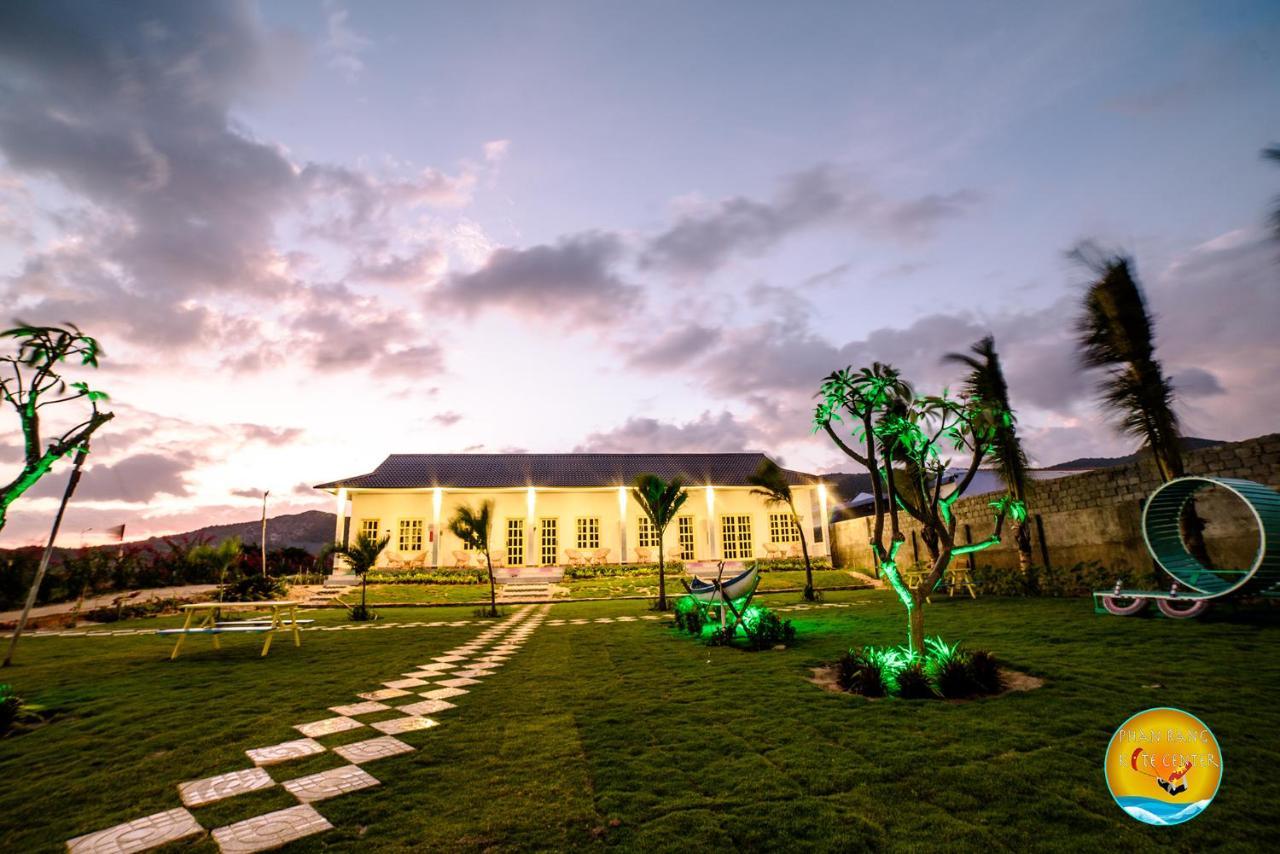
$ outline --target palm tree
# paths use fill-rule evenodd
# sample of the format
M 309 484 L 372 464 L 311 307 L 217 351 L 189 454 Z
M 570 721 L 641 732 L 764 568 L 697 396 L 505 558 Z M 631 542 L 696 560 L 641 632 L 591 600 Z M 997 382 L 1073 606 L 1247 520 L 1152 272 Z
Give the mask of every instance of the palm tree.
M 491 596 L 489 616 L 497 617 L 495 582 L 490 554 L 490 541 L 493 510 L 493 502 L 487 500 L 480 503 L 477 509 L 473 510 L 469 505 L 459 505 L 448 524 L 449 530 L 470 548 L 482 552 L 486 560 Z
M 789 510 L 792 522 L 799 538 L 805 563 L 806 583 L 803 596 L 807 601 L 814 601 L 816 597 L 812 575 L 812 568 L 803 527 L 795 505 L 791 488 L 781 468 L 772 460 L 766 457 L 754 473 L 747 478 L 747 482 L 753 486 L 751 493 L 763 497 L 768 504 L 785 505 Z
M 361 602 L 358 609 L 353 609 L 352 615 L 354 619 L 363 621 L 372 618 L 367 606 L 366 592 L 367 588 L 367 574 L 375 565 L 380 554 L 387 546 L 390 540 L 390 534 L 377 538 L 361 531 L 353 545 L 334 547 L 332 553 L 346 559 L 352 572 L 361 579 Z
M 1175 396 L 1173 385 L 1156 358 L 1154 326 L 1140 285 L 1133 274 L 1131 259 L 1121 254 L 1105 255 L 1085 244 L 1071 254 L 1091 269 L 1097 278 L 1086 290 L 1083 313 L 1077 323 L 1077 342 L 1083 366 L 1107 371 L 1099 386 L 1104 405 L 1118 417 L 1119 431 L 1138 439 L 1151 452 L 1163 482 L 1184 476 L 1180 427 L 1173 408 Z M 1183 517 L 1184 538 L 1190 552 L 1207 565 L 1209 559 L 1202 535 L 1203 525 L 1189 501 Z
M 239 537 L 231 537 L 214 546 L 206 543 L 192 548 L 188 554 L 189 562 L 205 568 L 206 572 L 205 577 L 211 577 L 213 571 L 218 572 L 219 602 L 223 598 L 227 572 L 240 562 L 242 551 L 242 544 Z
M 664 539 L 666 530 L 688 497 L 688 493 L 679 477 L 674 477 L 668 482 L 653 474 L 644 473 L 638 476 L 632 486 L 638 503 L 658 533 L 659 587 L 658 610 L 663 611 L 668 609 L 665 587 Z
M 1010 404 L 1008 387 L 992 335 L 988 335 L 972 345 L 969 354 L 951 353 L 944 357 L 944 361 L 964 364 L 971 369 L 966 379 L 966 391 L 988 408 L 995 426 L 991 449 L 997 464 L 997 469 L 1015 506 L 1015 541 L 1018 551 L 1020 569 L 1025 576 L 1028 572 L 1032 561 L 1030 530 L 1025 514 L 1028 485 L 1028 460 L 1017 433 L 1017 420 Z

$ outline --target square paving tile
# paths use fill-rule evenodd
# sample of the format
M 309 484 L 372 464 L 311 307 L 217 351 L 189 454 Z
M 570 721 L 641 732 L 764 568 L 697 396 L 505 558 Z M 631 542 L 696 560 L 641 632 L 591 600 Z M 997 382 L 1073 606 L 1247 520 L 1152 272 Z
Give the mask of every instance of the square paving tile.
M 187 809 L 177 808 L 75 838 L 67 841 L 67 850 L 73 854 L 125 854 L 147 850 L 203 833 L 203 829 Z
M 336 747 L 334 752 L 351 763 L 358 764 L 398 755 L 416 750 L 413 747 L 389 735 L 379 737 Z
M 445 655 L 434 657 L 433 660 L 438 663 L 450 663 L 464 660 L 466 657 L 462 655 Z
M 425 680 L 414 678 L 408 678 L 381 683 L 388 688 L 397 689 L 404 689 L 418 687 L 426 684 Z
M 453 675 L 454 677 L 471 678 L 478 678 L 493 675 L 493 671 L 485 669 L 473 669 L 469 670 L 464 670 L 456 671 Z M 456 681 L 451 679 L 446 681 Z
M 293 727 L 306 736 L 313 737 L 334 734 L 365 726 L 361 722 L 342 716 L 297 725 Z
M 385 688 L 379 690 L 358 694 L 357 696 L 365 700 L 378 701 L 406 696 L 412 693 L 403 689 L 391 688 Z
M 443 680 L 437 683 L 443 687 L 452 688 L 480 684 L 480 680 L 465 678 L 453 678 L 455 679 Z
M 419 666 L 419 672 L 441 672 L 449 670 L 456 669 L 457 665 L 453 663 L 448 663 L 435 662 Z
M 328 709 L 338 715 L 347 717 L 368 714 L 386 710 L 391 707 L 381 702 L 373 701 L 366 701 L 361 703 L 332 707 Z
M 304 803 L 310 803 L 378 785 L 379 781 L 356 765 L 352 764 L 287 781 L 282 784 L 284 788 Z
M 419 696 L 428 699 L 445 699 L 464 695 L 470 692 L 466 688 L 447 687 L 419 693 Z
M 428 699 L 423 701 L 399 707 L 397 710 L 408 715 L 421 715 L 437 713 L 457 706 L 442 699 Z
M 214 830 L 213 837 L 224 854 L 251 854 L 279 847 L 289 842 L 330 829 L 332 825 L 309 804 L 301 805 L 265 814 Z
M 325 747 L 309 737 L 260 748 L 246 750 L 246 755 L 255 765 L 264 766 L 276 764 L 325 752 Z
M 370 724 L 376 729 L 389 735 L 394 735 L 406 732 L 421 730 L 437 726 L 438 722 L 432 719 L 415 716 L 408 716 Z
M 197 780 L 180 783 L 178 787 L 180 798 L 183 804 L 189 807 L 198 806 L 244 793 L 270 787 L 276 784 L 267 772 L 260 767 L 256 767 Z

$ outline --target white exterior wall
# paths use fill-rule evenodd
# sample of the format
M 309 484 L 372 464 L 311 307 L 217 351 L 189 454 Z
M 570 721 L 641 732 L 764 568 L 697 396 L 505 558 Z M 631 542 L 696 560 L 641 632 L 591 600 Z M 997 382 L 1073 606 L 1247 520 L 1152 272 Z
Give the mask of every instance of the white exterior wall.
M 528 520 L 528 489 L 442 490 L 438 523 L 434 515 L 435 491 L 431 489 L 413 490 L 348 490 L 351 516 L 350 535 L 352 539 L 360 533 L 362 519 L 379 519 L 381 533 L 393 537 L 379 562 L 384 564 L 390 554 L 397 553 L 400 520 L 421 518 L 424 528 L 424 549 L 428 565 L 450 566 L 454 564 L 452 552 L 463 548 L 461 542 L 446 530 L 448 521 L 459 504 L 477 505 L 484 500 L 494 501 L 493 548 L 507 549 L 507 519 L 521 519 L 525 527 L 525 565 L 533 565 L 540 560 L 540 522 L 548 517 L 558 520 L 558 562 L 565 562 L 564 549 L 576 548 L 576 519 L 596 516 L 600 521 L 600 546 L 609 549 L 608 562 L 635 562 L 641 511 L 632 491 L 627 488 L 625 537 L 626 555 L 622 558 L 619 487 L 592 489 L 536 489 L 534 495 L 534 519 Z M 784 506 L 768 505 L 746 487 L 713 487 L 712 513 L 709 517 L 706 486 L 692 486 L 680 514 L 694 517 L 695 560 L 714 560 L 723 556 L 722 521 L 725 515 L 748 515 L 751 519 L 753 557 L 765 557 L 764 543 L 770 539 L 769 514 L 787 512 Z M 824 529 L 820 542 L 814 542 L 813 486 L 795 486 L 792 491 L 812 557 L 829 555 L 829 530 Z M 678 547 L 678 522 L 673 522 L 667 530 L 663 548 L 670 550 Z M 440 546 L 433 548 L 433 527 Z

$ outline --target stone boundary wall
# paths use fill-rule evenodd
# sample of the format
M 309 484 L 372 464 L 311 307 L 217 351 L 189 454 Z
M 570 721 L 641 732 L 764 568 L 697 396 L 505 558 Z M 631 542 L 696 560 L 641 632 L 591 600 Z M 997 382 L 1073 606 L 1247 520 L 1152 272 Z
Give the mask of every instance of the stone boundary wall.
M 1132 464 L 1036 482 L 1028 499 L 1034 560 L 1039 566 L 1069 566 L 1080 562 L 1097 561 L 1120 576 L 1151 563 L 1141 532 L 1142 503 L 1161 484 L 1154 462 L 1148 458 Z M 1206 475 L 1254 480 L 1280 490 L 1280 433 L 1193 451 L 1184 455 L 1187 475 Z M 1216 565 L 1246 567 L 1257 547 L 1257 530 L 1246 508 L 1235 498 L 1219 492 L 1206 492 L 1197 501 L 1198 510 L 1207 522 L 1206 540 Z M 867 570 L 873 565 L 868 543 L 873 517 L 836 522 L 831 528 L 834 562 L 837 567 Z M 989 502 L 998 496 L 994 493 L 960 499 L 952 506 L 958 520 L 957 541 L 984 540 L 995 524 Z M 972 565 L 1017 569 L 1017 551 L 1007 522 L 1003 543 L 957 560 L 974 560 Z M 900 563 L 928 562 L 927 552 L 919 536 L 919 524 L 903 514 L 903 529 L 907 539 L 900 553 Z

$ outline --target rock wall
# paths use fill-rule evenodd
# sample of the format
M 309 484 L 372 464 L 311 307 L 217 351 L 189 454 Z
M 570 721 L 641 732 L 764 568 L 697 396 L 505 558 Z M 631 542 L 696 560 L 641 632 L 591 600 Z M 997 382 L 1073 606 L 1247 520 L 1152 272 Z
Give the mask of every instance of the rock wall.
M 1136 463 L 1034 483 L 1028 502 L 1035 564 L 1043 566 L 1069 566 L 1079 562 L 1098 561 L 1119 576 L 1150 564 L 1141 529 L 1142 502 L 1161 484 L 1157 470 L 1150 458 Z M 1187 474 L 1249 479 L 1280 489 L 1280 434 L 1273 434 L 1186 453 Z M 1257 549 L 1258 534 L 1250 513 L 1239 500 L 1219 490 L 1202 492 L 1196 507 L 1206 522 L 1206 540 L 1215 565 L 1246 567 Z M 837 522 L 831 529 L 835 564 L 840 567 L 867 570 L 873 565 L 868 542 L 874 520 L 870 517 Z M 958 519 L 957 537 L 960 542 L 985 539 L 995 523 L 989 503 L 997 494 L 961 498 L 952 506 Z M 1017 569 L 1017 554 L 1007 524 L 1004 542 L 970 556 L 977 566 Z M 906 517 L 903 528 L 908 540 L 900 553 L 901 562 L 927 562 L 927 552 L 919 536 L 919 524 Z

